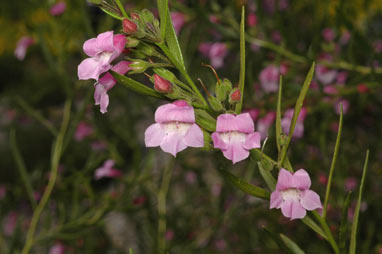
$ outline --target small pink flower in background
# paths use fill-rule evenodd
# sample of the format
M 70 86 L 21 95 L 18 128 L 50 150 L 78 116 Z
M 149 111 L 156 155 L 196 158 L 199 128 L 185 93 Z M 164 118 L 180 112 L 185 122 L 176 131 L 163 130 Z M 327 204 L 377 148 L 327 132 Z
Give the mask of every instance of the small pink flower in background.
M 275 120 L 276 114 L 275 112 L 270 112 L 266 114 L 266 116 L 258 120 L 257 122 L 256 129 L 260 134 L 263 141 L 267 136 L 268 138 L 268 129 L 271 127 Z
M 50 254 L 64 254 L 65 252 L 65 246 L 61 243 L 59 242 L 57 243 L 50 248 L 49 253 Z
M 115 163 L 114 160 L 106 160 L 102 167 L 96 169 L 94 178 L 97 180 L 107 177 L 110 178 L 116 178 L 122 176 L 122 172 L 120 170 L 113 168 Z
M 219 18 L 214 15 L 210 15 L 209 18 L 210 22 L 214 24 L 218 24 L 220 22 Z
M 42 195 L 39 191 L 35 191 L 34 193 L 33 191 L 33 198 L 37 201 L 39 201 L 41 199 Z M 49 175 L 47 177 L 49 180 Z
M 107 143 L 103 141 L 95 141 L 91 143 L 91 148 L 95 151 L 101 151 L 106 149 L 107 147 Z
M 269 92 L 275 92 L 278 90 L 279 82 L 279 78 L 280 74 L 279 72 L 279 68 L 273 65 L 269 65 L 261 71 L 259 77 L 263 90 L 268 93 Z
M 346 114 L 348 111 L 350 106 L 350 102 L 348 100 L 344 99 L 340 99 L 336 101 L 334 105 L 335 112 L 339 115 L 340 115 L 340 108 L 342 102 L 343 114 Z
M 306 108 L 302 108 L 299 115 L 296 123 L 295 128 L 293 135 L 294 138 L 300 138 L 303 136 L 304 130 L 304 121 L 307 114 L 307 112 Z M 281 121 L 281 123 L 282 129 L 284 133 L 288 134 L 294 111 L 294 109 L 288 109 L 284 114 L 284 116 Z
M 327 67 L 318 64 L 316 67 L 315 76 L 323 85 L 326 85 L 331 83 L 336 79 L 337 75 L 337 71 L 335 70 L 328 69 Z
M 250 48 L 253 52 L 259 52 L 260 48 L 257 44 L 253 43 L 251 43 Z
M 183 13 L 179 12 L 171 12 L 171 17 L 176 34 L 179 34 L 180 30 L 181 30 L 185 23 L 185 15 Z
M 257 119 L 260 113 L 261 112 L 257 109 L 246 109 L 242 111 L 244 112 L 242 113 L 249 113 L 249 114 L 254 122 L 256 122 Z
M 15 229 L 17 224 L 18 218 L 18 214 L 15 212 L 13 211 L 9 213 L 8 214 L 4 219 L 3 222 L 3 229 L 4 235 L 9 236 L 13 235 Z
M 26 54 L 28 47 L 34 44 L 35 42 L 35 41 L 32 37 L 26 36 L 24 36 L 18 41 L 15 49 L 14 54 L 17 59 L 21 61 L 25 59 Z
M 133 205 L 137 205 L 135 206 L 141 205 L 146 201 L 146 197 L 144 196 L 139 196 L 133 199 Z
M 323 90 L 324 92 L 324 93 L 333 95 L 338 94 L 338 91 L 336 86 L 334 85 L 329 85 L 325 86 Z
M 319 86 L 317 82 L 314 80 L 311 81 L 310 89 L 318 91 L 316 90 L 319 90 Z
M 167 241 L 171 241 L 174 237 L 174 232 L 171 230 L 167 230 L 165 234 L 165 238 Z
M 197 180 L 197 177 L 195 173 L 191 171 L 188 171 L 185 176 L 186 183 L 190 184 L 194 184 Z
M 145 141 L 146 147 L 155 147 L 160 146 L 163 151 L 171 154 L 176 157 L 177 153 L 189 147 L 204 147 L 204 140 L 203 133 L 199 126 L 195 124 L 195 116 L 193 107 L 189 106 L 187 102 L 183 100 L 179 100 L 172 103 L 163 105 L 158 108 L 155 113 L 155 123 L 148 127 L 145 132 Z
M 342 72 L 338 72 L 336 79 L 336 83 L 339 84 L 345 84 L 348 76 L 348 72 L 344 71 L 340 71 Z
M 270 199 L 270 209 L 277 208 L 277 209 L 281 208 L 282 214 L 286 217 L 292 219 L 303 219 L 306 215 L 306 210 L 310 211 L 323 208 L 319 196 L 315 191 L 310 190 L 311 182 L 310 178 L 307 172 L 303 169 L 298 170 L 294 174 L 282 168 L 279 173 L 276 188 L 272 193 Z
M 382 53 L 382 40 L 379 40 L 375 41 L 373 45 L 374 45 L 374 49 L 376 53 Z
M 325 41 L 330 42 L 334 40 L 336 35 L 333 29 L 329 28 L 325 28 L 322 32 L 322 35 Z
M 255 13 L 253 12 L 252 12 L 248 14 L 247 19 L 247 24 L 249 27 L 253 27 L 257 25 L 257 17 Z
M 218 239 L 215 243 L 215 246 L 217 250 L 222 251 L 224 251 L 226 249 L 227 245 L 225 240 L 221 239 L 219 241 Z
M 326 185 L 328 181 L 328 176 L 327 178 L 326 174 L 320 173 L 318 177 L 318 181 L 320 184 L 325 186 Z
M 369 90 L 368 86 L 365 84 L 359 84 L 357 87 L 358 92 L 361 93 L 367 93 Z
M 5 198 L 7 189 L 5 185 L 3 184 L 1 185 L 0 186 L 0 200 L 3 200 Z
M 284 62 L 280 64 L 280 66 L 279 70 L 281 75 L 285 75 L 287 74 L 289 69 L 289 65 L 286 63 Z
M 87 123 L 83 121 L 78 124 L 74 137 L 76 141 L 81 141 L 87 137 L 93 134 L 93 128 Z
M 345 179 L 345 190 L 346 192 L 350 191 L 354 191 L 356 188 L 358 184 L 358 182 L 356 178 L 354 177 L 350 177 Z
M 210 62 L 213 67 L 217 69 L 222 67 L 224 64 L 224 59 L 228 53 L 228 51 L 227 47 L 225 43 L 217 42 L 215 43 L 201 43 L 199 46 L 199 50 L 202 54 L 210 59 Z
M 107 112 L 107 108 L 109 104 L 109 97 L 107 93 L 108 91 L 114 87 L 117 82 L 115 78 L 108 72 L 104 75 L 103 75 L 95 85 L 95 91 L 94 95 L 95 105 L 100 105 L 100 112 L 104 114 L 105 113 Z M 110 69 L 122 75 L 132 69 L 129 66 L 130 62 L 125 61 L 121 61 Z
M 342 45 L 346 45 L 349 41 L 351 37 L 351 33 L 350 32 L 346 30 L 346 31 L 343 32 L 340 39 L 340 44 Z
M 126 37 L 121 34 L 114 35 L 112 31 L 108 31 L 100 34 L 95 38 L 90 39 L 85 42 L 83 46 L 83 50 L 89 57 L 82 61 L 78 67 L 78 76 L 80 80 L 94 79 L 98 81 L 99 77 L 102 73 L 106 72 L 112 68 L 111 62 L 115 59 L 122 53 L 126 43 Z
M 52 16 L 58 16 L 64 13 L 66 9 L 66 3 L 64 2 L 59 2 L 57 3 L 51 7 L 49 11 Z
M 273 31 L 271 34 L 272 41 L 277 44 L 279 44 L 281 42 L 282 38 L 282 36 L 280 32 L 278 31 Z
M 217 119 L 216 130 L 211 136 L 215 148 L 218 148 L 222 150 L 223 154 L 227 159 L 232 160 L 233 164 L 245 159 L 249 156 L 249 150 L 256 148 L 260 148 L 260 132 L 254 132 L 254 125 L 253 121 L 248 113 L 243 113 L 238 115 L 227 114 L 223 114 L 219 115 Z

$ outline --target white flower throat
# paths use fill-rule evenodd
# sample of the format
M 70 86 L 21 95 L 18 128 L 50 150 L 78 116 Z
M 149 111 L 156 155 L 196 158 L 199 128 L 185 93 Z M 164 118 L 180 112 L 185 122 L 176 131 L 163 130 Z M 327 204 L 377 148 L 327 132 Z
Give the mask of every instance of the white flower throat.
M 161 125 L 164 130 L 166 135 L 177 133 L 181 135 L 185 135 L 186 134 L 188 130 L 192 125 L 191 123 L 187 123 L 174 121 L 175 122 L 171 122 L 163 123 Z
M 232 131 L 228 132 L 220 133 L 220 136 L 222 140 L 226 143 L 244 143 L 246 139 L 247 135 L 248 134 L 236 131 Z
M 290 188 L 283 191 L 281 191 L 281 195 L 283 200 L 299 200 L 301 199 L 301 195 L 300 190 L 294 188 Z

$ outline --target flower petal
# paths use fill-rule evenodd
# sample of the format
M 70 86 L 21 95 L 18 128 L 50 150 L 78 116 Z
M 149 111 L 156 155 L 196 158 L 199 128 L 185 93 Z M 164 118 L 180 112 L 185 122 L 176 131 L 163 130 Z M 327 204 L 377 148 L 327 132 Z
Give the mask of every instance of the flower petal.
M 111 65 L 106 63 L 107 64 L 102 63 L 98 58 L 87 58 L 82 61 L 78 67 L 78 76 L 80 80 L 84 80 L 93 79 L 98 80 L 100 74 L 104 73 L 105 72 L 111 68 Z
M 305 217 L 306 215 L 306 211 L 298 201 L 294 200 L 286 200 L 282 203 L 281 208 L 281 210 L 284 216 L 290 218 L 291 220 L 300 218 L 300 219 Z
M 188 104 L 184 106 L 180 106 L 173 104 L 175 103 L 169 103 L 171 104 L 166 104 L 159 107 L 158 108 L 155 113 L 155 121 L 159 123 L 176 121 L 181 122 L 190 123 L 194 123 L 195 121 L 194 108 L 188 105 Z
M 221 132 L 237 131 L 239 132 L 250 133 L 254 131 L 254 124 L 252 119 L 249 114 L 250 113 L 244 113 L 236 116 L 232 114 L 222 114 L 218 116 L 217 120 L 216 131 Z
M 322 208 L 322 206 L 319 195 L 315 192 L 310 190 L 307 190 L 303 192 L 302 191 L 301 204 L 306 210 L 313 210 L 317 209 Z
M 96 38 L 92 38 L 88 40 L 83 44 L 83 50 L 85 53 L 87 55 L 91 57 L 95 57 L 97 54 L 101 52 L 99 48 L 98 49 L 97 40 Z
M 114 57 L 118 57 L 123 51 L 125 47 L 126 43 L 126 38 L 125 36 L 121 34 L 118 34 L 114 36 L 113 40 L 114 48 L 115 53 L 116 51 L 116 56 Z
M 260 148 L 260 138 L 261 140 L 260 134 L 259 132 L 255 132 L 247 135 L 245 142 L 243 145 L 244 148 L 248 150 L 250 150 L 256 148 Z
M 283 168 L 279 171 L 278 179 L 277 180 L 276 189 L 280 191 L 291 188 L 292 173 Z
M 155 123 L 148 127 L 145 132 L 145 143 L 146 147 L 156 147 L 160 145 L 164 140 L 165 138 L 165 133 L 162 129 L 160 124 L 159 123 Z
M 276 190 L 272 192 L 270 198 L 270 209 L 276 208 L 280 208 L 282 204 L 283 201 L 281 193 L 277 190 Z
M 95 87 L 94 100 L 95 98 L 95 105 L 100 105 L 100 111 L 101 113 L 105 113 L 107 112 L 107 108 L 109 104 L 109 97 L 106 90 L 103 85 L 99 84 L 98 83 Z
M 227 159 L 232 160 L 233 164 L 234 164 L 245 159 L 249 156 L 249 151 L 242 148 L 242 145 L 239 143 L 235 143 L 233 144 L 229 144 L 227 150 L 223 150 L 223 154 Z
M 183 136 L 183 141 L 187 146 L 194 147 L 204 147 L 204 138 L 203 133 L 199 126 L 195 124 L 192 124 L 192 125 L 188 130 L 184 137 Z
M 218 148 L 222 150 L 224 150 L 228 149 L 228 144 L 224 142 L 221 138 L 219 133 L 217 132 L 213 132 L 215 133 L 212 133 L 211 137 L 213 141 L 214 145 L 214 148 Z
M 106 161 L 105 160 L 104 167 L 105 168 L 112 168 L 114 166 L 115 162 L 115 161 L 110 159 Z
M 300 169 L 293 174 L 291 181 L 291 187 L 296 188 L 301 190 L 305 190 L 309 189 L 311 185 L 311 181 L 309 176 L 307 172 L 303 169 Z
M 114 38 L 113 31 L 108 31 L 103 33 L 102 33 L 97 36 L 96 41 L 97 48 L 102 52 L 106 51 L 109 52 L 113 52 L 115 51 L 114 44 Z
M 174 133 L 167 136 L 165 138 L 161 144 L 160 146 L 163 151 L 171 154 L 175 157 L 178 152 L 182 151 L 188 147 L 182 142 L 182 138 L 184 138 L 178 134 Z

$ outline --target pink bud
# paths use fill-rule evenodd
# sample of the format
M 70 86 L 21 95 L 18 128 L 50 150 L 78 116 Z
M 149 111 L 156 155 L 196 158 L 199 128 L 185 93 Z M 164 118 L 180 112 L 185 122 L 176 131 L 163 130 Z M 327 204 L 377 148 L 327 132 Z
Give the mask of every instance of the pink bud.
M 357 87 L 358 92 L 361 93 L 366 93 L 370 90 L 369 89 L 365 84 L 359 84 Z
M 64 2 L 58 2 L 57 4 L 53 5 L 50 9 L 50 11 L 49 11 L 52 16 L 58 16 L 64 13 L 66 9 L 66 3 Z
M 132 19 L 137 20 L 141 19 L 140 18 L 139 14 L 135 13 L 132 13 L 130 14 Z
M 134 22 L 130 20 L 125 18 L 125 20 L 124 18 L 122 22 L 123 28 L 123 32 L 127 34 L 135 34 L 137 31 L 137 26 Z
M 154 79 L 154 89 L 159 92 L 162 93 L 171 93 L 172 91 L 172 84 L 167 80 L 156 74 L 153 75 Z
M 255 13 L 249 13 L 247 17 L 247 23 L 249 27 L 253 27 L 256 26 L 257 22 L 257 15 L 256 17 Z
M 239 89 L 235 90 L 233 93 L 232 92 L 230 96 L 232 101 L 237 102 L 241 100 L 241 93 Z

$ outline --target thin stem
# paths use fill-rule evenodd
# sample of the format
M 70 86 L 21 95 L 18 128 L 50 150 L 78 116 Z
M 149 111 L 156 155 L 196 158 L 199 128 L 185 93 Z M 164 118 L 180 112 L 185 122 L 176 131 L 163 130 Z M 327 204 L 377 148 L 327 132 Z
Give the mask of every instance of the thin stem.
M 331 231 L 330 230 L 329 226 L 327 224 L 325 219 L 319 215 L 316 211 L 312 211 L 313 214 L 316 219 L 317 219 L 325 233 L 327 237 L 327 240 L 330 244 L 334 252 L 337 254 L 339 253 L 339 249 L 337 244 L 336 241 L 335 241 Z
M 158 254 L 163 253 L 165 253 L 166 243 L 165 235 L 166 229 L 166 199 L 174 166 L 174 159 L 172 159 L 169 164 L 165 169 L 162 179 L 162 181 L 160 189 L 158 193 L 158 216 L 159 218 L 158 223 L 157 248 L 157 252 Z
M 70 117 L 71 101 L 66 101 L 64 109 L 64 115 L 62 125 L 57 137 L 54 143 L 54 147 L 51 162 L 51 169 L 49 181 L 44 193 L 42 197 L 40 202 L 34 211 L 30 226 L 27 234 L 26 241 L 23 249 L 21 253 L 24 254 L 28 254 L 33 244 L 34 236 L 38 222 L 43 211 L 49 199 L 54 187 L 58 173 L 58 168 L 62 152 L 61 154 L 64 138 L 69 122 Z
M 128 14 L 127 14 L 125 9 L 120 1 L 121 0 L 115 0 L 118 6 L 118 7 L 122 13 L 125 18 L 128 18 Z

